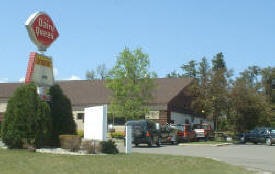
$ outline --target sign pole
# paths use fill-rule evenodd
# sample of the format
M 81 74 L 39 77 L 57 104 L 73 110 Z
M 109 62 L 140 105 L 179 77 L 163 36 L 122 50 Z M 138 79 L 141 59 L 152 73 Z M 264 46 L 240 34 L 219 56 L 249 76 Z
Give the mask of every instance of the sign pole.
M 125 153 L 127 154 L 132 152 L 132 126 L 126 125 L 126 142 Z

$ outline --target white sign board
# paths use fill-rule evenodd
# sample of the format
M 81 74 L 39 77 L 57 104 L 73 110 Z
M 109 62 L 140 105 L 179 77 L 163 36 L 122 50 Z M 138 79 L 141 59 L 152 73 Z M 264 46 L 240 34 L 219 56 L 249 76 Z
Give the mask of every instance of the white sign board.
M 150 111 L 145 115 L 145 119 L 159 119 L 160 111 Z
M 103 105 L 105 106 L 100 106 L 85 108 L 84 113 L 84 139 L 97 140 L 102 141 L 106 141 L 107 131 L 107 105 Z

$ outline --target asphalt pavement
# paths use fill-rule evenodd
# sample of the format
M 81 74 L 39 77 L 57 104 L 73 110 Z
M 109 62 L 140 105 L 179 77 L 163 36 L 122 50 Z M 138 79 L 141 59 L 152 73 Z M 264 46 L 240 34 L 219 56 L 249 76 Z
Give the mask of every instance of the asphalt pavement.
M 163 145 L 160 147 L 147 147 L 147 145 L 141 145 L 138 147 L 133 147 L 133 152 L 146 153 L 164 154 L 179 155 L 191 156 L 204 157 L 226 162 L 233 165 L 242 166 L 251 169 L 258 169 L 261 171 L 270 171 L 275 173 L 275 145 L 271 146 L 267 146 L 263 144 L 256 145 L 252 144 L 247 144 L 245 145 L 234 145 L 218 146 L 218 147 L 211 145 L 185 145 L 181 146 L 179 145 Z M 120 150 L 123 151 L 123 147 L 120 146 Z

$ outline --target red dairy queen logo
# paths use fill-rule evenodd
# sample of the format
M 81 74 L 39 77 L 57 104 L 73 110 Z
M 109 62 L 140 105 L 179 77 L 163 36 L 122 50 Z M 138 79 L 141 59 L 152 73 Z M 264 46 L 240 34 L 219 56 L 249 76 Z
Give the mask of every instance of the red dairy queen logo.
M 46 50 L 56 39 L 59 35 L 59 34 L 53 22 L 49 16 L 45 13 L 41 12 L 36 12 L 29 17 L 25 24 L 29 34 L 30 38 L 37 46 L 40 52 L 41 51 L 46 51 Z

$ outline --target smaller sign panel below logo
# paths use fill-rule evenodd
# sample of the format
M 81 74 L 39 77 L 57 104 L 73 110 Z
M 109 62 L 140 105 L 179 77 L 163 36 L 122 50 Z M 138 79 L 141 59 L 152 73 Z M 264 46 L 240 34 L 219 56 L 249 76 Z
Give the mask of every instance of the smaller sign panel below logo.
M 31 40 L 36 44 L 40 52 L 41 51 L 46 51 L 47 48 L 56 40 L 59 35 L 59 34 L 52 20 L 46 13 L 42 12 L 37 12 L 33 14 L 27 19 L 27 20 L 25 24 Z
M 52 86 L 54 83 L 53 70 L 52 59 L 44 55 L 39 54 L 35 52 L 32 52 L 30 55 L 27 72 L 25 79 L 25 83 L 27 84 L 33 82 L 39 86 Z

